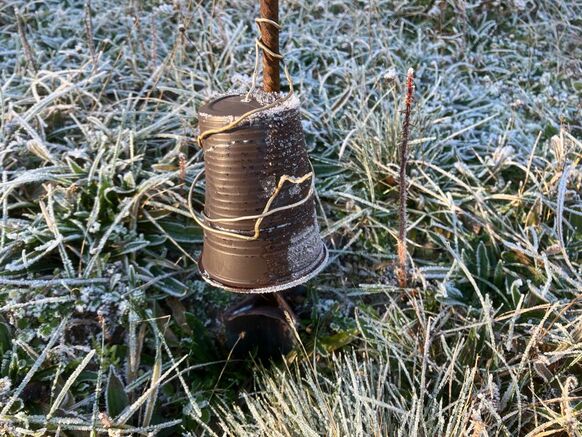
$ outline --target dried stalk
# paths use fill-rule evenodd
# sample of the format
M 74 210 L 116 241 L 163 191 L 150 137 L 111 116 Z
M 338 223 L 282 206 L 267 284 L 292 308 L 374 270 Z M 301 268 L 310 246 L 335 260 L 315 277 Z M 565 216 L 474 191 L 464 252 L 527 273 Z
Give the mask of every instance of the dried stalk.
M 183 152 L 178 155 L 179 161 L 179 177 L 180 185 L 184 186 L 186 177 L 187 167 L 187 163 L 186 156 Z
M 93 64 L 95 67 L 97 62 L 95 47 L 93 39 L 92 17 L 91 12 L 91 4 L 90 0 L 87 0 L 84 7 L 84 24 L 87 42 Z
M 414 87 L 414 71 L 411 67 L 407 73 L 407 78 L 405 106 L 405 114 L 402 129 L 401 143 L 399 150 L 399 162 L 400 166 L 399 181 L 399 234 L 397 244 L 398 265 L 397 272 L 397 277 L 400 287 L 407 287 L 407 251 L 406 242 L 407 210 L 406 206 L 407 198 L 407 170 L 408 148 L 410 125 L 410 119 Z
M 36 56 L 34 51 L 30 45 L 26 36 L 24 26 L 24 22 L 21 15 L 19 14 L 17 9 L 15 9 L 15 13 L 18 33 L 21 40 L 26 61 L 28 65 L 35 73 L 38 72 L 38 67 L 35 60 Z
M 152 70 L 156 69 L 158 62 L 157 38 L 157 31 L 156 20 L 154 15 L 152 15 L 150 23 L 151 39 L 150 55 L 150 59 Z

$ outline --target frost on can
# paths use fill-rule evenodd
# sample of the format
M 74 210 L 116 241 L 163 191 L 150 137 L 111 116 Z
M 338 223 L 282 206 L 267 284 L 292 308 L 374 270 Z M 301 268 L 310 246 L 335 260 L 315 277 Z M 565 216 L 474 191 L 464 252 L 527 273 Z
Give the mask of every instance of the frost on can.
M 219 287 L 240 292 L 271 292 L 293 287 L 310 279 L 323 268 L 327 260 L 327 250 L 321 238 L 316 218 L 313 183 L 314 175 L 300 182 L 296 182 L 312 172 L 306 148 L 297 98 L 293 96 L 279 105 L 257 112 L 228 130 L 206 136 L 202 142 L 205 163 L 206 187 L 204 215 L 206 224 L 210 229 L 204 230 L 204 244 L 199 264 L 203 279 Z M 245 95 L 227 95 L 214 100 L 199 109 L 199 128 L 201 133 L 222 128 L 252 110 L 264 107 L 266 103 L 258 94 L 245 101 Z M 282 178 L 287 181 L 282 183 L 280 191 L 273 197 L 276 189 Z M 258 216 L 262 218 L 257 229 Z

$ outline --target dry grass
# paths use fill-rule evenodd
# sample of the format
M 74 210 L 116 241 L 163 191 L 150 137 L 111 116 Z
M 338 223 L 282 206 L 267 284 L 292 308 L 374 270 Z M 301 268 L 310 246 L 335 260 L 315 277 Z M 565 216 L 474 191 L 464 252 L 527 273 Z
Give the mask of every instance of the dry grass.
M 228 352 L 216 338 L 217 318 L 231 296 L 201 283 L 195 264 L 201 245 L 201 232 L 188 216 L 185 190 L 203 166 L 195 144 L 196 108 L 212 94 L 247 85 L 253 62 L 255 2 L 216 1 L 203 6 L 187 0 L 169 2 L 94 0 L 90 3 L 43 0 L 28 2 L 8 0 L 0 6 L 0 435 L 266 435 L 579 435 L 581 400 L 582 181 L 580 129 L 581 52 L 579 40 L 582 5 L 577 0 L 509 1 L 411 1 L 327 2 L 287 1 L 283 8 L 283 48 L 303 102 L 305 128 L 316 173 L 322 229 L 330 248 L 330 267 L 311 283 L 307 300 L 299 311 L 301 344 L 282 364 L 265 369 L 253 363 L 225 362 Z M 415 91 L 410 142 L 407 240 L 411 275 L 407 289 L 396 287 L 394 264 L 398 227 L 397 147 L 401 134 L 405 71 L 415 68 Z M 202 188 L 194 192 L 198 208 L 202 199 Z

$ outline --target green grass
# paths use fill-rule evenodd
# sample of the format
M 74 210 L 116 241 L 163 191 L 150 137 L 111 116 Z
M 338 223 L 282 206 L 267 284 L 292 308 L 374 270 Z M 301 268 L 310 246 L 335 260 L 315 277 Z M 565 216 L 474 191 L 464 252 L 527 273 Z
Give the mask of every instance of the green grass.
M 133 1 L 93 0 L 90 8 L 77 1 L 42 0 L 31 2 L 7 0 L 0 8 L 0 435 L 262 435 L 266 436 L 313 435 L 581 435 L 582 363 L 582 186 L 580 104 L 582 51 L 580 41 L 582 6 L 578 0 L 506 1 L 384 1 L 282 2 L 282 47 L 301 100 L 309 148 L 318 180 L 318 215 L 330 252 L 330 266 L 309 284 L 307 299 L 300 309 L 297 348 L 283 361 L 267 368 L 256 363 L 230 360 L 221 340 L 220 313 L 235 297 L 202 283 L 196 265 L 203 234 L 190 217 L 186 205 L 187 189 L 204 164 L 195 142 L 196 108 L 212 95 L 248 85 L 253 68 L 256 2 Z M 397 149 L 400 137 L 405 75 L 410 66 L 416 70 L 408 198 L 411 280 L 407 289 L 397 288 L 394 272 L 397 230 L 398 178 Z M 199 209 L 204 190 L 196 188 L 195 197 Z

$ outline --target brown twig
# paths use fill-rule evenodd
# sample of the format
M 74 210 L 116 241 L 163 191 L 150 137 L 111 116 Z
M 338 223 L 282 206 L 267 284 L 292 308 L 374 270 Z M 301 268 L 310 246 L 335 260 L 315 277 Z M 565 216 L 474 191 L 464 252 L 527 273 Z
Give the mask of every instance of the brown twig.
M 25 30 L 25 26 L 21 15 L 19 14 L 17 9 L 15 7 L 15 13 L 18 33 L 21 40 L 26 61 L 29 66 L 35 73 L 38 72 L 38 67 L 35 61 L 36 57 L 34 51 L 30 45 L 26 36 Z
M 97 65 L 97 60 L 94 42 L 93 39 L 92 16 L 91 13 L 91 4 L 90 0 L 87 0 L 85 4 L 84 11 L 85 12 L 84 19 L 84 23 L 87 42 L 90 53 L 94 67 Z
M 263 90 L 266 92 L 280 92 L 280 60 L 263 51 Z M 279 29 L 271 23 L 266 22 L 262 22 L 261 27 L 262 43 L 274 53 L 279 53 Z M 260 0 L 260 17 L 278 23 L 279 18 L 278 9 L 278 0 Z
M 140 16 L 140 12 L 137 5 L 135 5 L 131 10 L 132 15 L 137 37 L 138 44 L 139 48 L 144 55 L 148 53 L 147 52 L 144 41 Z
M 155 71 L 158 62 L 157 45 L 157 29 L 155 17 L 152 13 L 150 26 L 151 30 L 151 36 L 150 61 L 152 66 L 152 70 Z
M 184 186 L 185 184 L 186 175 L 187 167 L 186 155 L 183 153 L 179 153 L 179 180 L 181 185 Z
M 407 170 L 408 148 L 410 125 L 410 119 L 414 88 L 414 70 L 410 68 L 407 74 L 406 94 L 405 105 L 405 113 L 402 131 L 401 141 L 399 151 L 399 162 L 400 166 L 399 181 L 399 234 L 397 244 L 398 265 L 397 274 L 399 285 L 403 288 L 407 286 L 407 252 L 406 239 L 407 217 L 407 207 L 406 209 L 408 183 L 407 185 Z

